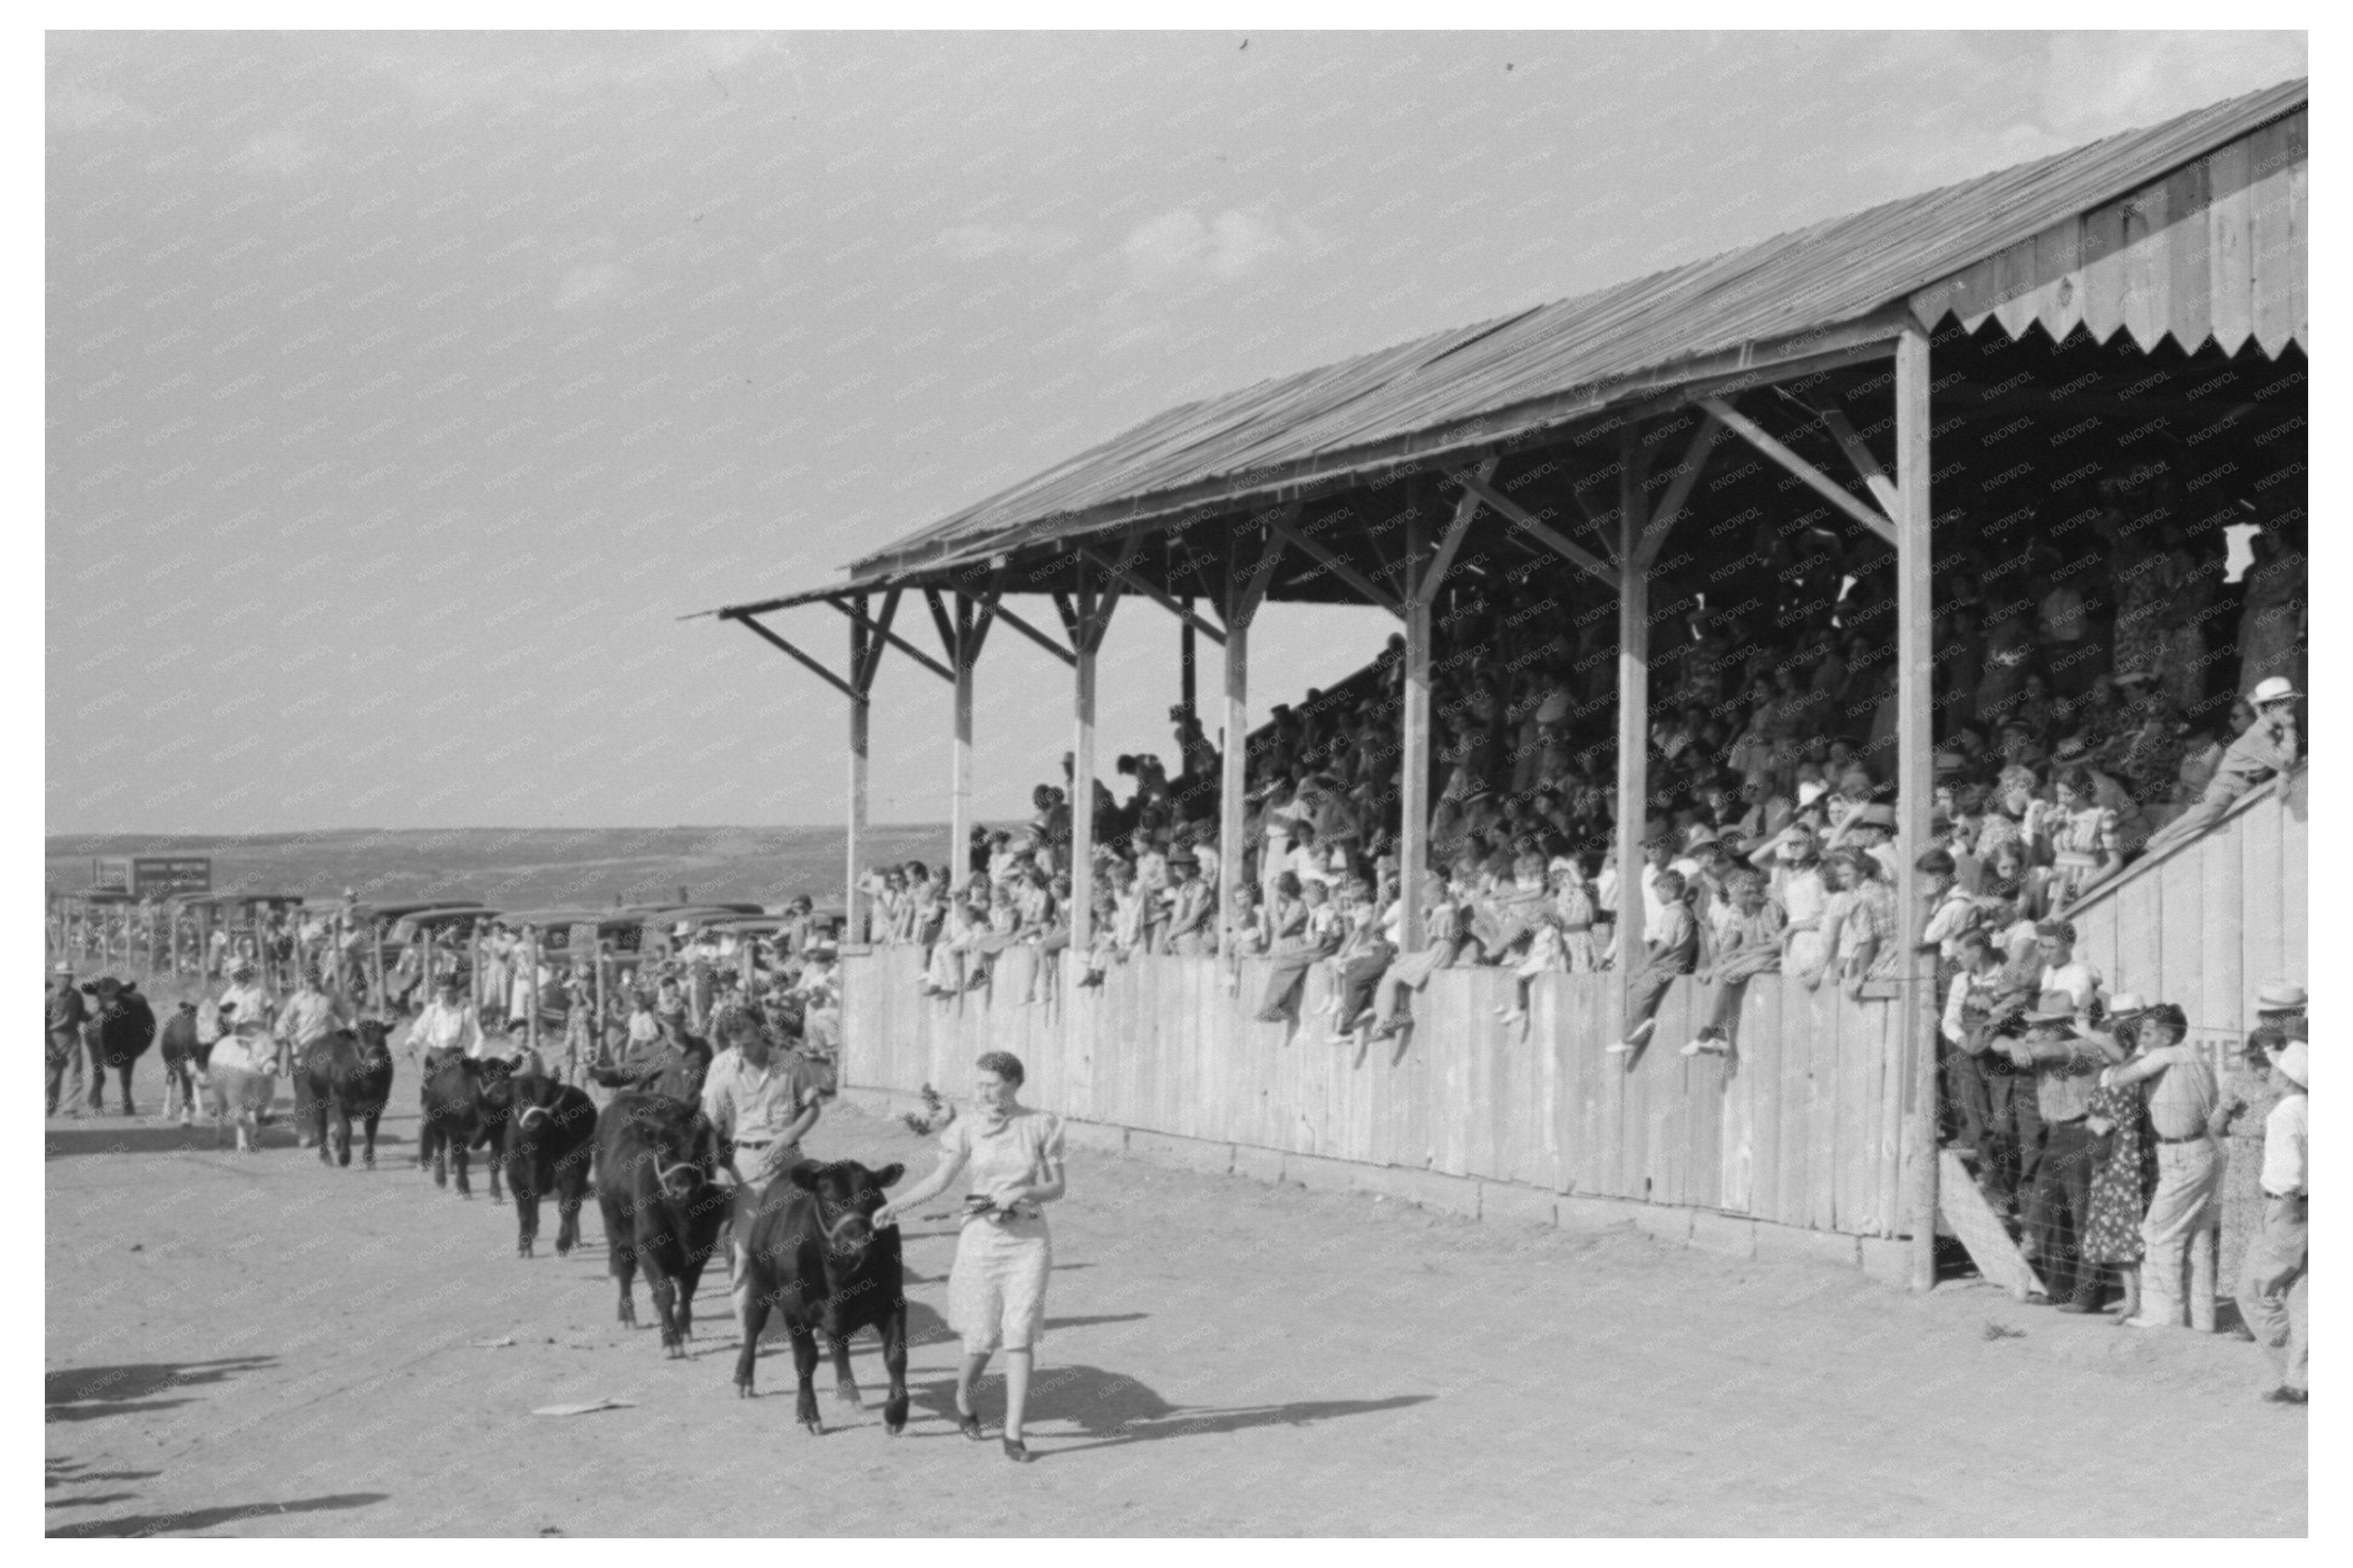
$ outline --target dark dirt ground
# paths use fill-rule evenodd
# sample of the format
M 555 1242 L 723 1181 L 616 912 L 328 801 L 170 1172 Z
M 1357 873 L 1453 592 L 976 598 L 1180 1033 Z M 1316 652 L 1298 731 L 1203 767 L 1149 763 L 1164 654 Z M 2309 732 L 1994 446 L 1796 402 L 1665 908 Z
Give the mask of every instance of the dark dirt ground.
M 110 1119 L 47 1124 L 47 1528 L 58 1535 L 1159 1534 L 2300 1534 L 2306 1530 L 2306 1414 L 2257 1403 L 2261 1358 L 2243 1342 L 2066 1318 L 1970 1284 L 1916 1298 L 1825 1264 L 1727 1261 L 1621 1229 L 1586 1237 L 1077 1152 L 1055 1223 L 1056 1266 L 1024 1469 L 956 1436 L 949 1415 L 955 1349 L 940 1321 L 954 1237 L 944 1214 L 909 1226 L 915 1418 L 895 1442 L 880 1426 L 881 1360 L 871 1337 L 855 1354 L 869 1408 L 839 1405 L 820 1373 L 825 1436 L 793 1424 L 789 1351 L 765 1352 L 761 1399 L 735 1400 L 723 1268 L 704 1279 L 693 1359 L 666 1362 L 651 1331 L 618 1328 L 594 1203 L 575 1256 L 517 1259 L 512 1207 L 437 1191 L 413 1167 L 414 1081 L 400 1081 L 378 1171 L 325 1169 L 280 1124 L 258 1156 L 215 1151 L 211 1131 Z M 930 1168 L 927 1144 L 894 1123 L 837 1105 L 810 1140 L 811 1153 Z M 532 1408 L 601 1395 L 634 1407 L 553 1419 Z M 979 1398 L 993 1440 L 1003 1392 L 992 1374 Z

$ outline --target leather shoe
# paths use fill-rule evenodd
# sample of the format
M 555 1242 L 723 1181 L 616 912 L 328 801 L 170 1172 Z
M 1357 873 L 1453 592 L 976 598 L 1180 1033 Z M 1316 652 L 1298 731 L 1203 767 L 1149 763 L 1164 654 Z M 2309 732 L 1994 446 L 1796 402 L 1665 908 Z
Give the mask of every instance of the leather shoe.
M 2056 1310 L 2064 1313 L 2085 1315 L 2094 1313 L 2096 1310 L 2093 1303 L 2071 1299 L 2057 1305 Z
M 1018 1439 L 1008 1436 L 1001 1439 L 1004 1453 L 1008 1459 L 1015 1463 L 1025 1464 L 1030 1462 L 1032 1457 L 1025 1443 Z
M 985 1437 L 980 1418 L 975 1414 L 967 1414 L 961 1416 L 959 1423 L 959 1430 L 968 1440 L 984 1441 Z
M 2308 1391 L 2284 1386 L 2266 1391 L 2261 1397 L 2265 1402 L 2286 1405 L 2303 1405 L 2308 1403 Z

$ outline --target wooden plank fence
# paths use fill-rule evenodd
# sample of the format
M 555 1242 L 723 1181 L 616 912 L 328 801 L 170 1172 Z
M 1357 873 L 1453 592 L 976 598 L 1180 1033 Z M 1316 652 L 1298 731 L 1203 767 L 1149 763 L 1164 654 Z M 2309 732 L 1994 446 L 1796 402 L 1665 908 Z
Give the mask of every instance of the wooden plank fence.
M 2080 954 L 2102 972 L 2111 991 L 2134 990 L 2153 1001 L 2177 1002 L 2189 1016 L 2192 1037 L 2223 1047 L 2238 1044 L 2254 1025 L 2254 994 L 2265 981 L 2280 977 L 2308 984 L 2307 841 L 2309 767 L 2295 772 L 2284 799 L 2267 786 L 2242 800 L 2209 833 L 2153 859 L 2138 861 L 2073 910 Z
M 1513 976 L 1489 968 L 1440 972 L 1413 1001 L 1418 1026 L 1403 1044 L 1376 1042 L 1363 1054 L 1325 1036 L 1318 1010 L 1329 993 L 1321 973 L 1311 974 L 1297 1030 L 1254 1020 L 1269 964 L 1163 956 L 1113 965 L 1102 988 L 1077 990 L 1036 968 L 1035 949 L 1008 950 L 988 987 L 942 999 L 922 994 L 920 951 L 888 947 L 844 955 L 844 1079 L 850 1086 L 913 1093 L 926 1082 L 953 1098 L 967 1094 L 974 1058 L 987 1049 L 1009 1050 L 1025 1063 L 1029 1102 L 1070 1117 L 1154 1132 L 1590 1194 L 1728 1212 L 1791 1226 L 1875 1237 L 1899 1234 L 1900 1131 L 1910 1073 L 1891 1026 L 1894 1004 L 1761 976 L 1747 987 L 1733 1058 L 1680 1056 L 1710 999 L 1696 981 L 1679 982 L 1662 1005 L 1653 1044 L 1626 1068 L 1600 1049 L 1614 1035 L 1617 987 L 1611 975 L 1546 974 L 1535 981 L 1528 1021 L 1505 1025 L 1493 1013 L 1512 999 Z

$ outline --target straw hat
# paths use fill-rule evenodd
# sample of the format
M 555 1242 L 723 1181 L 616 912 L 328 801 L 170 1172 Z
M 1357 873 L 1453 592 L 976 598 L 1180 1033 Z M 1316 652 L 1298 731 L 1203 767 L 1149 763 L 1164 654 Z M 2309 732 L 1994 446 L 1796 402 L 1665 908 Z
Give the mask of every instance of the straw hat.
M 2271 703 L 2298 698 L 2302 696 L 2285 677 L 2273 676 L 2259 681 L 2248 694 L 2248 700 L 2253 706 L 2259 708 Z
M 2275 978 L 2265 982 L 2259 987 L 2256 1005 L 2258 1012 L 2284 1012 L 2302 1010 L 2308 1005 L 2306 988 L 2286 980 Z

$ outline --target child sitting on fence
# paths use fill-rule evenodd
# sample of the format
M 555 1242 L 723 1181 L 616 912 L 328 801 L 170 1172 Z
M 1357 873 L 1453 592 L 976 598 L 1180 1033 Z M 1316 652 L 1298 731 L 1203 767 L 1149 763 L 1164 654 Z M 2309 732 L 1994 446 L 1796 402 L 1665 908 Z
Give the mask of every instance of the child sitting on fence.
M 1681 1053 L 1687 1057 L 1705 1053 L 1728 1054 L 1732 1047 L 1731 1027 L 1736 1024 L 1749 978 L 1779 970 L 1785 915 L 1767 897 L 1763 877 L 1753 871 L 1735 874 L 1728 881 L 1734 909 L 1708 963 L 1698 972 L 1701 981 L 1717 986 L 1706 1022 Z
M 1286 871 L 1279 880 L 1279 889 L 1286 888 L 1301 900 L 1294 915 L 1286 915 L 1277 929 L 1274 967 L 1256 1018 L 1262 1023 L 1288 1023 L 1296 1020 L 1298 1001 L 1309 968 L 1337 947 L 1342 937 L 1337 912 L 1329 902 L 1326 884 L 1310 880 L 1303 889 L 1294 875 Z
M 1670 868 L 1657 872 L 1653 885 L 1661 913 L 1658 931 L 1645 932 L 1645 954 L 1630 983 L 1627 1001 L 1629 1026 L 1625 1037 L 1604 1047 L 1608 1054 L 1630 1057 L 1647 1038 L 1656 1023 L 1655 1015 L 1673 978 L 1693 973 L 1697 954 L 1697 925 L 1684 900 L 1683 874 Z

